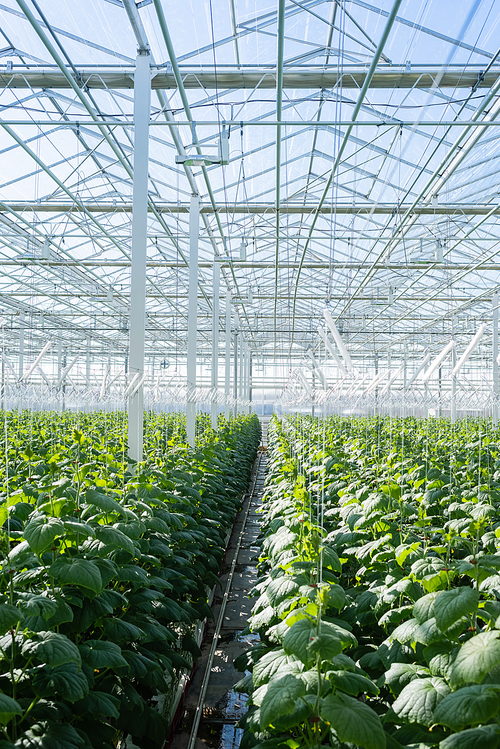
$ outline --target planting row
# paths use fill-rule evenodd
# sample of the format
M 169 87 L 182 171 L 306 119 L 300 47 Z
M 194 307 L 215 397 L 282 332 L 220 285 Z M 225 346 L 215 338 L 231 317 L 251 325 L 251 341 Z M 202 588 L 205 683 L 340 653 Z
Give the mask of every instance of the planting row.
M 494 749 L 500 745 L 500 447 L 494 439 L 500 436 L 487 422 L 464 422 L 459 425 L 440 420 L 331 418 L 324 420 L 297 416 L 273 421 L 269 433 L 269 467 L 262 519 L 262 548 L 250 628 L 260 634 L 260 641 L 236 664 L 247 673 L 237 688 L 249 694 L 249 709 L 241 724 L 245 728 L 241 749 L 291 749 L 327 745 L 337 748 L 390 749 L 435 747 L 441 749 Z
M 247 485 L 261 432 L 257 417 L 244 417 L 221 423 L 217 435 L 206 426 L 194 451 L 172 437 L 182 420 L 176 415 L 160 416 L 146 432 L 148 460 L 132 469 L 124 454 L 123 414 L 80 415 L 76 430 L 73 416 L 57 414 L 6 414 L 6 451 L 1 502 L 0 637 L 0 749 L 36 749 L 110 749 L 126 734 L 144 749 L 161 746 L 169 730 L 168 720 L 156 707 L 157 696 L 173 694 L 180 676 L 200 651 L 193 635 L 197 622 L 210 614 L 206 593 L 217 581 L 227 536 Z

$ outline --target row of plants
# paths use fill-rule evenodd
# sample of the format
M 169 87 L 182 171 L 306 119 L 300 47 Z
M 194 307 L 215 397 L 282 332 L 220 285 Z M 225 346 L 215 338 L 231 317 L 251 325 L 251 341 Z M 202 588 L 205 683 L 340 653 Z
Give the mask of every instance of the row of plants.
M 126 457 L 122 414 L 80 414 L 76 429 L 73 414 L 4 414 L 6 433 L 0 516 L 3 526 L 0 539 L 0 749 L 111 749 L 127 734 L 144 749 L 162 746 L 169 729 L 168 719 L 156 708 L 159 696 L 172 693 L 180 677 L 200 652 L 193 635 L 197 623 L 210 615 L 206 594 L 217 582 L 226 538 L 246 489 L 260 437 L 258 417 L 240 416 L 229 421 L 221 420 L 216 434 L 205 424 L 194 449 L 189 448 L 168 425 L 182 421 L 178 416 L 163 415 L 146 431 L 147 461 L 136 466 Z
M 247 672 L 237 688 L 249 695 L 249 709 L 241 724 L 244 729 L 242 749 L 291 749 L 327 745 L 337 748 L 390 749 L 493 749 L 500 746 L 500 478 L 500 436 L 489 422 L 375 418 L 358 419 L 337 417 L 324 419 L 296 416 L 273 421 L 269 433 L 269 468 L 262 515 L 262 548 L 250 628 L 260 634 L 260 642 L 241 657 L 238 666 Z

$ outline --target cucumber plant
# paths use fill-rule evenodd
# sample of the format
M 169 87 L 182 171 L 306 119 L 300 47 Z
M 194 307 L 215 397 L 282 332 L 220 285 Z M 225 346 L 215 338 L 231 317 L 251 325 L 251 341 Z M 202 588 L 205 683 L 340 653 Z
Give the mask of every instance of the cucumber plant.
M 270 451 L 257 596 L 250 625 L 262 639 L 238 664 L 250 672 L 238 686 L 249 693 L 249 710 L 244 719 L 244 747 L 272 748 L 285 744 L 292 749 L 323 745 L 377 749 L 420 746 L 453 749 L 500 745 L 500 591 L 499 450 L 491 424 L 470 421 L 459 426 L 433 420 L 357 419 L 288 417 L 274 422 L 269 433 Z
M 177 441 L 178 432 L 168 436 L 164 417 L 147 434 L 147 460 L 132 471 L 124 452 L 122 415 L 86 415 L 81 421 L 90 426 L 88 434 L 64 414 L 29 415 L 29 445 L 19 426 L 19 414 L 7 414 L 9 454 L 0 511 L 3 523 L 0 585 L 0 747 L 111 749 L 122 735 L 130 735 L 145 748 L 162 746 L 170 727 L 156 707 L 157 696 L 168 693 L 199 652 L 193 633 L 195 624 L 210 614 L 206 592 L 216 583 L 225 548 L 225 536 L 234 519 L 248 481 L 261 432 L 256 416 L 221 422 L 217 435 L 207 427 L 201 434 L 195 450 Z M 106 420 L 107 434 L 98 433 Z

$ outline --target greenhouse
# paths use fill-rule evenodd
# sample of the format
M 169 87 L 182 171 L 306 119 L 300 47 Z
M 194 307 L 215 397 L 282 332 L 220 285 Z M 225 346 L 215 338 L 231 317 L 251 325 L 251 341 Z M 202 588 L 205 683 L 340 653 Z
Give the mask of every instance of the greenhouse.
M 0 22 L 0 749 L 500 749 L 500 238 L 500 0 L 191 0 L 188 6 L 174 0 L 1 0 Z

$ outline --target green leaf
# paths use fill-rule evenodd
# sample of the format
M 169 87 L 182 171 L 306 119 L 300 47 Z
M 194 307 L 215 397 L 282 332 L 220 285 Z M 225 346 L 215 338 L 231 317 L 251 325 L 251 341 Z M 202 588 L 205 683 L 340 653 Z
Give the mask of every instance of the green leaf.
M 486 685 L 475 685 L 462 688 L 444 698 L 437 708 L 434 714 L 434 721 L 447 726 L 457 732 L 469 726 L 473 726 L 482 723 L 487 723 L 498 710 L 498 695 L 492 688 Z
M 88 560 L 79 558 L 71 558 L 60 557 L 49 567 L 49 574 L 56 579 L 62 584 L 73 584 L 90 590 L 97 594 L 101 591 L 103 586 L 100 572 L 97 566 L 92 562 Z
M 260 708 L 260 723 L 262 731 L 274 723 L 274 719 L 293 712 L 295 708 L 296 701 L 305 694 L 305 685 L 301 680 L 291 674 L 288 674 L 281 678 L 270 683 Z
M 112 642 L 101 640 L 86 640 L 83 644 L 78 646 L 82 658 L 85 663 L 93 669 L 116 668 L 124 666 L 128 669 L 128 663 L 121 653 L 121 648 L 116 644 Z
M 346 595 L 344 589 L 340 585 L 336 584 L 331 584 L 328 588 L 328 605 L 333 607 L 339 610 L 342 609 L 345 603 Z
M 50 546 L 57 537 L 65 532 L 64 524 L 59 520 L 55 518 L 42 515 L 34 518 L 24 527 L 24 536 L 30 547 L 36 554 L 39 554 Z
M 74 707 L 76 714 L 81 714 L 88 713 L 92 715 L 97 715 L 119 719 L 119 714 L 120 700 L 108 693 L 94 690 L 81 700 L 75 703 Z
M 341 652 L 342 648 L 342 644 L 339 638 L 330 634 L 322 633 L 311 640 L 307 646 L 307 650 L 310 658 L 314 661 L 319 654 L 321 661 L 329 661 Z
M 36 672 L 32 680 L 33 689 L 38 696 L 47 699 L 53 699 L 55 694 L 70 702 L 75 702 L 85 696 L 89 690 L 88 682 L 85 676 L 75 663 L 69 663 L 64 665 L 53 668 L 46 667 Z
M 39 595 L 35 595 L 26 600 L 21 600 L 19 604 L 21 609 L 26 616 L 40 616 L 47 620 L 54 615 L 57 610 L 58 606 L 57 602 L 44 596 Z
M 284 575 L 271 581 L 265 591 L 268 599 L 272 606 L 276 606 L 285 599 L 295 594 L 299 590 L 299 585 L 288 576 Z
M 45 632 L 40 632 L 31 639 L 27 640 L 22 647 L 22 654 L 27 658 L 35 657 L 47 665 L 53 667 L 73 662 L 80 666 L 81 664 L 81 658 L 80 653 L 77 647 L 69 638 L 62 634 L 47 631 Z
M 128 643 L 139 640 L 144 640 L 146 636 L 143 630 L 130 622 L 114 617 L 109 617 L 104 620 L 103 624 L 103 628 L 108 638 L 113 641 L 119 641 Z
M 473 637 L 461 646 L 456 658 L 451 667 L 450 674 L 450 683 L 455 687 L 468 683 L 479 683 L 496 665 L 500 664 L 500 631 L 490 631 L 481 633 Z
M 125 509 L 117 502 L 114 499 L 92 489 L 88 489 L 85 495 L 85 499 L 87 503 L 94 505 L 104 512 L 107 513 L 117 513 L 121 515 L 126 515 L 127 513 Z
M 328 671 L 327 676 L 328 680 L 337 688 L 349 694 L 356 696 L 361 693 L 366 693 L 372 695 L 377 695 L 380 691 L 374 682 L 360 674 L 356 673 L 341 671 Z
M 22 616 L 21 611 L 16 607 L 10 604 L 0 604 L 0 634 L 2 635 L 14 627 L 21 620 Z
M 331 570 L 340 574 L 342 571 L 342 566 L 339 558 L 335 550 L 329 546 L 325 545 L 319 548 L 322 553 L 322 561 L 323 567 Z
M 295 666 L 299 663 L 302 668 L 302 664 L 295 655 L 287 655 L 283 649 L 278 649 L 270 651 L 262 656 L 255 664 L 253 668 L 253 682 L 255 687 L 259 687 L 267 683 L 279 672 L 285 670 L 290 670 L 292 665 Z
M 85 740 L 80 735 L 70 724 L 47 723 L 36 723 L 24 732 L 21 738 L 17 741 L 15 746 L 21 749 L 79 749 L 86 744 Z
M 270 605 L 251 617 L 250 624 L 252 631 L 256 632 L 262 627 L 268 627 L 275 616 L 274 608 Z
M 21 707 L 18 702 L 13 699 L 9 696 L 2 693 L 0 693 L 0 724 L 4 725 L 7 724 L 14 715 L 22 715 L 23 711 Z
M 124 549 L 134 556 L 136 554 L 136 550 L 132 541 L 122 532 L 120 530 L 109 525 L 100 525 L 94 529 L 96 537 L 104 544 L 107 546 L 111 546 L 118 549 Z
M 434 616 L 434 605 L 437 598 L 441 593 L 439 592 L 434 592 L 426 595 L 416 601 L 413 607 L 413 617 L 417 620 L 420 625 Z
M 294 623 L 283 639 L 283 648 L 287 654 L 297 656 L 304 664 L 308 665 L 313 659 L 309 649 L 309 645 L 315 639 L 316 634 L 309 619 L 302 619 Z
M 356 637 L 349 631 L 342 626 L 340 626 L 334 622 L 324 619 L 321 623 L 321 634 L 328 634 L 337 637 L 341 641 L 343 648 L 357 647 L 358 643 Z
M 393 693 L 397 695 L 406 686 L 412 681 L 421 677 L 429 676 L 429 669 L 415 664 L 392 663 L 389 669 L 383 676 L 384 681 L 390 688 Z
M 438 677 L 433 677 L 413 680 L 403 689 L 395 701 L 392 707 L 397 716 L 411 723 L 419 723 L 425 725 L 432 725 L 434 713 L 439 703 L 450 693 L 450 689 L 445 681 Z
M 420 542 L 418 541 L 408 545 L 402 544 L 396 548 L 395 553 L 396 562 L 402 567 L 408 557 L 420 547 Z
M 433 643 L 424 649 L 424 656 L 428 663 L 432 675 L 439 675 L 444 677 L 449 681 L 450 669 L 459 651 L 460 646 L 448 641 L 442 641 Z
M 350 742 L 364 749 L 385 749 L 386 745 L 385 733 L 378 715 L 367 705 L 347 695 L 339 693 L 327 695 L 320 703 L 320 717 L 334 729 L 340 741 L 345 742 Z
M 498 749 L 500 732 L 497 726 L 492 725 L 482 726 L 483 727 L 465 730 L 448 737 L 439 743 L 439 749 L 479 749 Z
M 468 587 L 460 587 L 448 591 L 442 592 L 436 599 L 434 603 L 434 614 L 438 628 L 444 632 L 456 622 L 464 616 L 473 614 L 477 609 L 479 601 L 479 595 L 478 591 Z

